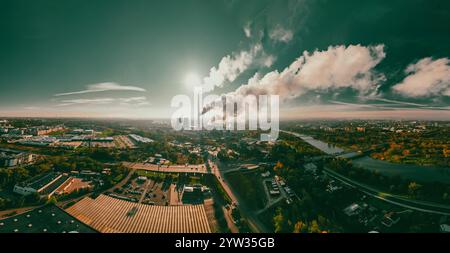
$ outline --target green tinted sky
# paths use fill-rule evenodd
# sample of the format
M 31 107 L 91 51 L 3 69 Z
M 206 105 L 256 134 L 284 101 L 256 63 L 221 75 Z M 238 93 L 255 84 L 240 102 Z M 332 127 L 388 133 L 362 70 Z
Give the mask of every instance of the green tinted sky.
M 0 0 L 0 112 L 5 115 L 96 116 L 159 117 L 169 116 L 170 100 L 175 94 L 192 93 L 185 83 L 190 72 L 202 79 L 209 76 L 211 67 L 218 67 L 223 57 L 229 55 L 232 61 L 242 52 L 251 54 L 254 46 L 260 46 L 242 70 L 236 70 L 233 80 L 226 80 L 211 92 L 219 94 L 234 91 L 256 73 L 264 74 L 277 70 L 281 72 L 306 51 L 312 53 L 315 49 L 333 54 L 334 47 L 360 44 L 363 49 L 382 44 L 385 57 L 369 71 L 373 75 L 383 74 L 384 78 L 378 79 L 376 92 L 369 95 L 372 99 L 361 99 L 362 93 L 351 85 L 339 89 L 333 84 L 325 89 L 309 88 L 283 105 L 292 117 L 311 111 L 327 109 L 325 115 L 335 112 L 341 113 L 367 111 L 379 115 L 400 111 L 411 111 L 425 115 L 448 115 L 450 73 L 447 69 L 450 55 L 450 12 L 448 1 L 292 1 L 268 1 L 264 0 L 222 1 L 167 0 L 163 1 L 87 0 L 18 0 L 10 1 Z M 418 81 L 430 86 L 431 92 L 411 93 L 411 85 L 395 92 L 392 87 L 401 83 L 407 76 L 419 72 L 406 85 Z M 431 56 L 429 61 L 416 66 L 415 72 L 405 73 L 407 67 Z M 101 83 L 115 83 L 116 90 L 109 85 L 87 87 Z M 74 94 L 55 96 L 55 94 L 87 91 Z M 233 63 L 241 66 L 238 60 Z

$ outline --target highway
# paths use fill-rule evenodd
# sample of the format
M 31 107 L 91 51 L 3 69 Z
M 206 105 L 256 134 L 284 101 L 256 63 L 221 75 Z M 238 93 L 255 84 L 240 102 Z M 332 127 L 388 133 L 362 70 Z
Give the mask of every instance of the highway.
M 422 212 L 435 214 L 446 215 L 450 215 L 450 206 L 434 203 L 405 198 L 400 196 L 388 193 L 383 192 L 369 186 L 362 184 L 351 179 L 343 176 L 328 168 L 324 168 L 325 173 L 329 176 L 355 188 L 366 194 L 395 205 L 414 210 Z

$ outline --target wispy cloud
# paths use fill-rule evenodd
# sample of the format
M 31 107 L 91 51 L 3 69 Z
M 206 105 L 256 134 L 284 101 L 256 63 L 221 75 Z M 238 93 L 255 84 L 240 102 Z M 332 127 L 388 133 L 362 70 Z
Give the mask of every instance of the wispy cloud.
M 79 105 L 88 104 L 92 105 L 93 104 L 97 105 L 104 104 L 111 104 L 111 103 L 116 100 L 113 98 L 95 98 L 91 99 L 78 99 L 60 100 L 58 106 L 62 106 Z
M 41 108 L 37 106 L 27 106 L 22 109 L 27 110 L 38 110 Z
M 150 104 L 146 97 L 142 96 L 137 97 L 115 98 L 103 98 L 81 99 L 74 99 L 58 100 L 59 104 L 56 106 L 62 107 L 66 106 L 79 105 L 106 105 L 113 104 L 117 103 L 118 105 L 127 106 L 141 106 L 148 105 Z
M 362 108 L 375 108 L 377 109 L 384 108 L 386 107 L 380 106 L 378 106 L 370 104 L 362 104 L 346 102 L 333 100 L 328 101 L 333 104 L 342 105 L 351 107 Z
M 130 105 L 139 106 L 150 105 L 150 103 L 147 99 L 146 97 L 142 96 L 138 97 L 134 97 L 124 98 L 120 98 L 118 99 L 121 105 Z
M 428 105 L 422 104 L 409 102 L 396 100 L 389 99 L 377 97 L 371 96 L 372 97 L 367 96 L 365 97 L 361 96 L 357 98 L 359 98 L 366 101 L 368 100 L 372 100 L 377 101 L 386 102 L 390 103 L 404 105 L 417 106 L 419 107 L 426 106 Z
M 132 97 L 124 98 L 120 98 L 118 99 L 122 102 L 128 103 L 131 102 L 136 102 L 136 101 L 140 102 L 141 101 L 145 101 L 147 98 L 144 96 L 140 96 L 138 97 Z
M 400 101 L 388 99 L 367 97 L 368 100 L 376 100 L 381 101 L 387 103 L 381 104 L 359 103 L 353 103 L 333 100 L 327 101 L 333 104 L 345 105 L 356 108 L 373 108 L 385 110 L 408 110 L 412 109 L 421 110 L 439 110 L 446 111 L 450 110 L 450 106 L 433 106 L 427 105 Z
M 270 31 L 269 36 L 271 39 L 277 42 L 282 42 L 287 43 L 293 39 L 293 33 L 291 30 L 283 28 L 283 27 L 279 25 L 274 28 L 274 29 Z
M 84 90 L 71 92 L 54 94 L 56 95 L 53 96 L 64 96 L 81 94 L 92 93 L 110 91 L 132 91 L 143 92 L 147 91 L 145 89 L 140 87 L 134 86 L 123 85 L 111 82 L 107 82 L 105 83 L 100 83 L 88 85 L 86 89 Z
M 249 21 L 243 28 L 245 35 L 247 38 L 250 38 L 252 34 L 251 31 L 251 24 Z

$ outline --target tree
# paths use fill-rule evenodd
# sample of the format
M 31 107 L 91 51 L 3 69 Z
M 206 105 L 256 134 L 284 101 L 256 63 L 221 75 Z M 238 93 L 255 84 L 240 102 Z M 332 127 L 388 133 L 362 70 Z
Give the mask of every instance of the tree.
M 283 163 L 282 164 L 279 160 L 274 167 L 275 168 L 273 168 L 275 172 L 281 171 L 282 170 L 284 166 Z
M 281 212 L 281 209 L 278 208 L 274 217 L 273 216 L 273 220 L 275 229 L 275 231 L 273 232 L 278 233 L 282 232 L 282 225 L 284 217 L 283 216 Z
M 306 232 L 307 228 L 307 224 L 306 224 L 299 220 L 295 223 L 293 233 L 301 233 Z
M 6 200 L 2 198 L 0 198 L 0 210 L 4 209 L 6 205 Z
M 281 208 L 277 208 L 275 216 L 273 217 L 274 227 L 275 228 L 274 232 L 277 233 L 287 232 L 288 230 L 288 225 L 286 221 L 282 212 Z
M 317 220 L 313 220 L 310 225 L 309 228 L 309 233 L 320 233 L 321 231 L 319 226 Z
M 57 201 L 56 197 L 52 196 L 53 197 L 50 197 L 46 203 L 47 204 L 56 204 L 57 202 Z
M 423 186 L 415 182 L 410 182 L 408 186 L 408 193 L 412 196 L 416 196 L 417 193 L 422 187 Z

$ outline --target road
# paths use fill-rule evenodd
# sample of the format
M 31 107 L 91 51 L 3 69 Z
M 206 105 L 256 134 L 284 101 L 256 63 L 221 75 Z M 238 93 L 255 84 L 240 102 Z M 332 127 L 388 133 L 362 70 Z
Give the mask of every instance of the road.
M 231 189 L 226 181 L 223 177 L 221 170 L 219 169 L 217 164 L 210 159 L 208 159 L 208 163 L 212 173 L 214 174 L 230 198 L 232 202 L 232 205 L 239 203 L 237 198 Z
M 240 197 L 239 195 L 235 193 L 229 185 L 227 181 L 223 176 L 223 174 L 219 166 L 224 167 L 224 171 L 228 172 L 225 165 L 221 164 L 220 161 L 213 161 L 212 157 L 208 157 L 208 163 L 210 167 L 211 171 L 217 178 L 220 183 L 229 196 L 233 203 L 238 207 L 241 212 L 242 217 L 248 221 L 250 228 L 253 232 L 262 233 L 266 233 L 270 232 L 265 225 L 260 222 L 257 218 L 257 214 L 250 209 Z
M 106 192 L 112 192 L 116 189 L 120 188 L 128 182 L 131 177 L 134 173 L 136 169 L 134 168 L 132 163 L 130 163 L 130 167 L 128 167 L 130 170 L 127 176 L 123 179 L 120 182 L 109 189 L 106 190 L 102 192 L 102 194 Z
M 149 186 L 151 181 L 150 180 L 146 180 L 144 188 L 144 191 L 143 191 L 139 200 L 138 204 L 141 204 L 143 200 L 144 200 L 146 195 L 148 191 Z
M 356 188 L 362 192 L 366 194 L 395 205 L 414 210 L 422 212 L 443 215 L 450 215 L 450 206 L 422 201 L 417 200 L 409 199 L 396 195 L 388 193 L 383 192 L 369 186 L 362 184 L 351 179 L 341 175 L 329 169 L 324 168 L 325 173 L 331 177 L 342 182 L 352 186 Z

